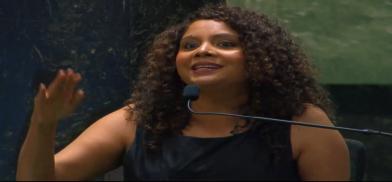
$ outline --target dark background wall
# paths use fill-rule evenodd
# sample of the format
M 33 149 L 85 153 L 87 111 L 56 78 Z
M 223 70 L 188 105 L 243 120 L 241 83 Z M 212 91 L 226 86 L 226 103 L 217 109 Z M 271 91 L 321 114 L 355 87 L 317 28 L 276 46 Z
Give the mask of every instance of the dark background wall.
M 56 151 L 60 150 L 88 126 L 97 119 L 121 106 L 124 100 L 129 97 L 132 83 L 135 79 L 138 67 L 153 36 L 169 25 L 177 22 L 190 13 L 206 3 L 215 3 L 223 1 L 190 0 L 186 1 L 167 0 L 163 1 L 147 0 L 101 0 L 91 1 L 71 0 L 67 1 L 55 0 L 5 0 L 0 2 L 0 180 L 14 180 L 16 161 L 19 149 L 25 135 L 32 108 L 32 100 L 39 82 L 49 83 L 58 69 L 71 67 L 81 73 L 84 79 L 81 84 L 87 95 L 86 99 L 81 107 L 70 117 L 61 122 L 56 137 Z

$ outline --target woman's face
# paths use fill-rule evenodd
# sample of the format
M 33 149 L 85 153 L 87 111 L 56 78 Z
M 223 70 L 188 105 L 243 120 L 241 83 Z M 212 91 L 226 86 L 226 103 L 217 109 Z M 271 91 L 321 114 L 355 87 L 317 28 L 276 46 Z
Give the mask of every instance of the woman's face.
M 176 57 L 176 65 L 177 71 L 182 80 L 187 84 L 195 84 L 201 86 L 207 86 L 223 84 L 233 86 L 243 86 L 246 80 L 245 61 L 245 57 L 239 39 L 238 34 L 223 22 L 212 20 L 198 20 L 191 24 L 184 34 L 180 42 L 180 47 Z

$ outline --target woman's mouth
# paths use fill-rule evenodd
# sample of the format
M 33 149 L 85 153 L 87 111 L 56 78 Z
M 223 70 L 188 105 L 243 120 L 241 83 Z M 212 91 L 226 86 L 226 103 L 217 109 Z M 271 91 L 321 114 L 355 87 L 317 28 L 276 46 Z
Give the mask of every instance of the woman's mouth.
M 211 74 L 215 72 L 217 70 L 223 67 L 223 66 L 217 64 L 209 63 L 203 63 L 201 64 L 196 64 L 191 67 L 192 73 L 198 75 L 202 75 Z

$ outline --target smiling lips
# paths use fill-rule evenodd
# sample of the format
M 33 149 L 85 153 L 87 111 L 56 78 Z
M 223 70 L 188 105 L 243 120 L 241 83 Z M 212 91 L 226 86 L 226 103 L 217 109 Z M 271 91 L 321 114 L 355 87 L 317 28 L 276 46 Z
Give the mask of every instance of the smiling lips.
M 212 63 L 196 63 L 191 67 L 192 73 L 199 75 L 210 74 L 219 69 L 223 67 L 223 66 L 218 64 Z

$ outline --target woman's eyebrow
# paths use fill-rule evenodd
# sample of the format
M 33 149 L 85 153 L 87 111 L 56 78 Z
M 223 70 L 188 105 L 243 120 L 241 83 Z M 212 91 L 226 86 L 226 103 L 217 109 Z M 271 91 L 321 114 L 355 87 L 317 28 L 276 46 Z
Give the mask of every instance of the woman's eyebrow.
M 191 34 L 189 35 L 187 35 L 181 38 L 181 40 L 187 39 L 191 39 L 197 37 Z
M 218 37 L 218 38 L 223 37 L 223 38 L 226 37 L 231 37 L 238 38 L 238 35 L 231 33 L 216 33 L 218 34 L 213 34 L 212 36 L 213 38 Z M 191 39 L 196 38 L 198 37 L 192 34 L 188 35 L 187 35 L 181 38 L 181 40 L 187 39 Z
M 238 36 L 238 35 L 231 33 L 217 33 L 219 34 L 214 34 L 213 37 L 220 38 L 225 38 L 229 37 L 232 38 L 236 38 L 237 40 Z

